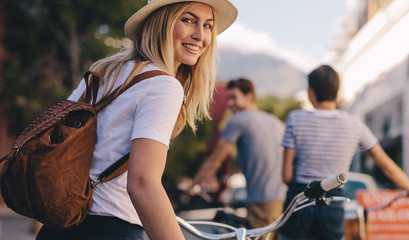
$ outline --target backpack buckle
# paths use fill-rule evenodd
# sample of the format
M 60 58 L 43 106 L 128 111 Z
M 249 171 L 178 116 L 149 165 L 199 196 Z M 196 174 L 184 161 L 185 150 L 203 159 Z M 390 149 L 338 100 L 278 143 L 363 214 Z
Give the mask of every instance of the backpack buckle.
M 17 157 L 20 151 L 20 147 L 16 146 L 13 147 L 13 148 L 15 151 L 14 157 Z
M 92 188 L 92 189 L 96 187 L 97 184 L 101 182 L 101 181 L 99 178 L 98 180 L 94 182 L 94 181 L 91 180 Z

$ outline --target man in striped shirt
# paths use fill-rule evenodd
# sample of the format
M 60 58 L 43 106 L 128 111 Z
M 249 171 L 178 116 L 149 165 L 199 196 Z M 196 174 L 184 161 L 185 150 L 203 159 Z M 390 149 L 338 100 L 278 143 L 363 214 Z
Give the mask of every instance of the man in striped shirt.
M 303 110 L 291 111 L 287 117 L 285 133 L 282 143 L 284 148 L 283 163 L 283 180 L 289 187 L 284 208 L 286 207 L 295 195 L 303 191 L 308 183 L 315 180 L 321 180 L 338 172 L 348 172 L 350 167 L 353 156 L 357 148 L 366 153 L 394 183 L 406 190 L 409 191 L 409 179 L 405 174 L 384 151 L 373 134 L 365 124 L 357 118 L 345 112 L 336 109 L 336 99 L 340 81 L 337 73 L 330 66 L 322 65 L 308 75 L 308 96 L 315 109 L 311 111 Z M 343 208 L 341 203 L 333 203 L 329 206 L 324 208 L 320 207 L 309 207 L 295 213 L 279 231 L 279 236 L 283 239 L 342 239 L 344 227 Z M 327 194 L 327 196 L 342 195 L 342 189 L 335 189 Z

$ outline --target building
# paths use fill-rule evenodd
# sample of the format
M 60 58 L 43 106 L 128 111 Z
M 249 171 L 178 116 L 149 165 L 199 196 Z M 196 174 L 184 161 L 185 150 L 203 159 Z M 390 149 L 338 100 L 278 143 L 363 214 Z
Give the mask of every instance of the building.
M 403 168 L 405 172 L 409 174 L 409 94 L 405 94 L 409 89 L 409 1 L 405 0 L 384 1 L 378 0 L 370 0 L 366 2 L 367 9 L 360 12 L 362 16 L 356 32 L 350 34 L 351 38 L 341 54 L 335 65 L 342 78 L 342 96 L 341 103 L 346 107 L 348 112 L 358 116 L 367 124 L 377 137 L 387 153 Z M 358 156 L 353 161 L 352 170 L 367 172 L 374 168 L 363 156 Z M 375 168 L 374 175 L 378 174 Z

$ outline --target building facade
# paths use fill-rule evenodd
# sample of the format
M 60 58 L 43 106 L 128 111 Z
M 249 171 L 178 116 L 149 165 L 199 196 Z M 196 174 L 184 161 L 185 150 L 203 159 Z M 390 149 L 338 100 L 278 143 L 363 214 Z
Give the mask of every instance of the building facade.
M 337 61 L 335 65 L 342 78 L 342 104 L 346 107 L 348 112 L 358 116 L 365 122 L 374 133 L 387 153 L 402 167 L 407 174 L 409 173 L 409 52 L 409 1 L 405 0 L 385 1 L 377 1 L 373 0 L 367 2 L 368 10 L 363 12 L 367 15 L 367 22 L 354 34 Z M 361 172 L 372 171 L 375 175 L 380 173 L 362 155 L 357 155 L 353 161 L 352 170 Z

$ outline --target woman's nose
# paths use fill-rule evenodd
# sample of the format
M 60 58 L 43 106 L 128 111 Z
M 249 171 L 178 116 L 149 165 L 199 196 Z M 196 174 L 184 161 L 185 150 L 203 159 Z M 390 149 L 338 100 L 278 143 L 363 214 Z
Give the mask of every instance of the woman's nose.
M 198 26 L 194 28 L 196 29 L 195 30 L 192 35 L 192 38 L 198 41 L 202 41 L 203 40 L 203 36 L 204 32 L 203 33 L 203 28 L 199 26 Z

